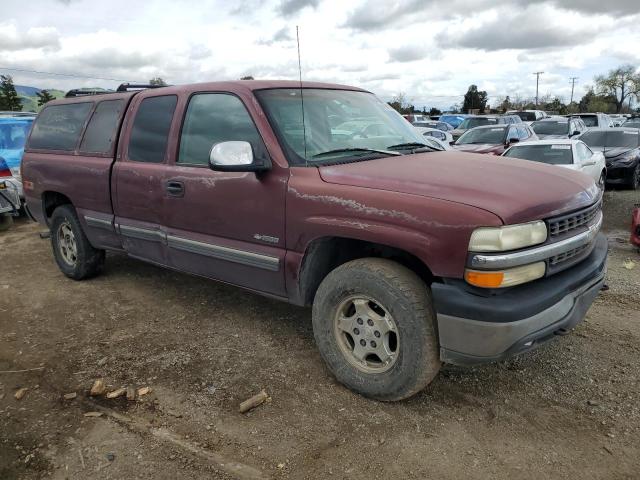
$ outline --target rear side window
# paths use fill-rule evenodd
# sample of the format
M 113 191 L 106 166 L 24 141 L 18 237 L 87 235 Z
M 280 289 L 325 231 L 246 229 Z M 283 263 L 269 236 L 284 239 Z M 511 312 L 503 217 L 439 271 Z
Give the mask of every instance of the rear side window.
M 83 128 L 93 104 L 90 102 L 85 103 L 77 103 L 48 106 L 41 112 L 36 121 L 29 139 L 28 148 L 46 150 L 74 151 L 78 143 Z
M 207 94 L 196 94 L 190 100 L 183 126 L 177 163 L 181 164 L 202 165 L 207 165 L 209 161 L 209 153 L 214 144 L 226 141 L 248 141 L 252 146 L 255 154 L 260 155 L 264 148 L 261 138 L 249 114 L 241 101 L 237 97 L 227 94 Z
M 176 95 L 145 98 L 142 102 L 135 117 L 128 147 L 128 158 L 133 161 L 156 163 L 160 163 L 164 161 L 168 140 L 168 136 L 177 100 Z
M 125 104 L 124 100 L 101 101 L 96 108 L 86 129 L 85 134 L 80 147 L 80 152 L 93 153 L 107 153 L 111 152 L 117 133 L 118 121 Z

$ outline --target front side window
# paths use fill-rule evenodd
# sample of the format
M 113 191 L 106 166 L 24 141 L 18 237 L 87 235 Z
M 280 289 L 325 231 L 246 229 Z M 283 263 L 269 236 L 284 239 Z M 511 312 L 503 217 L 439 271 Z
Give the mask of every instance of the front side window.
M 74 103 L 54 105 L 45 107 L 36 120 L 29 141 L 28 148 L 34 149 L 68 151 L 74 151 L 79 140 L 83 127 L 92 108 L 93 102 L 84 102 L 82 103 Z
M 262 140 L 249 114 L 240 99 L 230 94 L 205 93 L 194 95 L 190 100 L 185 118 L 181 136 L 179 155 L 177 161 L 182 164 L 201 165 L 208 165 L 210 149 L 217 143 L 228 141 L 247 141 L 252 145 L 254 153 L 265 150 Z
M 164 161 L 167 147 L 169 133 L 177 101 L 177 97 L 173 95 L 145 98 L 141 103 L 136 114 L 133 125 L 128 147 L 128 158 L 133 161 L 155 163 L 160 163 Z
M 456 144 L 460 145 L 463 144 L 502 144 L 505 140 L 506 131 L 509 127 L 491 127 L 489 128 L 479 128 L 466 131 L 458 140 Z
M 0 150 L 23 150 L 27 136 L 31 127 L 31 122 L 21 121 L 11 121 L 13 122 L 0 123 Z
M 405 144 L 423 143 L 420 135 L 415 128 L 394 110 L 370 93 L 357 91 L 322 89 L 304 89 L 301 96 L 301 89 L 269 89 L 255 92 L 275 129 L 291 163 L 295 165 L 311 164 L 315 162 L 362 158 L 384 155 L 382 151 Z M 340 120 L 333 123 L 328 120 L 331 118 Z
M 586 161 L 592 157 L 593 153 L 584 143 L 581 142 L 576 144 L 576 149 L 578 158 L 583 162 Z
M 100 102 L 96 108 L 86 129 L 85 134 L 80 147 L 80 152 L 95 153 L 107 153 L 111 152 L 117 133 L 118 122 L 125 104 L 125 100 L 110 100 Z
M 571 145 L 560 144 L 556 145 L 540 144 L 542 145 L 532 145 L 512 146 L 504 155 L 504 157 L 523 159 L 542 163 L 558 165 L 565 164 L 573 164 L 573 159 Z

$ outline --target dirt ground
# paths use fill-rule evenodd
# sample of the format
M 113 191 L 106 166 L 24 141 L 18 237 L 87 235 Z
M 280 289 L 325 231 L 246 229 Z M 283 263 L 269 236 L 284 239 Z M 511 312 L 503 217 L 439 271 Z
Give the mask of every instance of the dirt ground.
M 119 255 L 109 255 L 103 276 L 79 283 L 62 276 L 52 258 L 49 242 L 36 235 L 42 228 L 22 218 L 10 231 L 0 234 L 0 479 L 131 479 L 292 478 L 405 479 L 518 478 L 640 479 L 640 255 L 627 244 L 631 205 L 640 201 L 638 193 L 620 190 L 606 193 L 605 220 L 611 246 L 607 290 L 601 293 L 582 324 L 570 335 L 507 362 L 470 369 L 446 367 L 427 390 L 407 401 L 390 404 L 366 400 L 336 383 L 324 367 L 313 341 L 309 309 L 297 308 L 224 285 L 157 268 Z M 152 392 L 136 401 L 92 399 L 87 392 L 95 378 L 103 378 L 110 387 L 151 386 Z M 238 413 L 239 403 L 264 388 L 272 399 L 247 414 Z M 13 394 L 22 387 L 29 388 L 20 401 Z M 62 394 L 77 392 L 77 398 L 65 401 Z M 636 262 L 633 269 L 624 268 L 628 258 Z M 84 417 L 85 412 L 100 412 L 100 417 Z

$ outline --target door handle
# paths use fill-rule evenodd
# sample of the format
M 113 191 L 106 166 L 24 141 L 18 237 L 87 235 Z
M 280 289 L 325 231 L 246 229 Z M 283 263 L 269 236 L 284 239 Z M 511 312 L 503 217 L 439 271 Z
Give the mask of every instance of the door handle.
M 183 197 L 185 192 L 184 183 L 177 181 L 171 180 L 166 182 L 166 190 L 169 196 L 178 197 Z

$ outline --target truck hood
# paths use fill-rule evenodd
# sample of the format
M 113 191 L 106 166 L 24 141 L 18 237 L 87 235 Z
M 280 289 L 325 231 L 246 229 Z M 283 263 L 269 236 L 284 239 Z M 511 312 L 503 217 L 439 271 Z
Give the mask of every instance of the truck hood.
M 581 173 L 545 164 L 486 155 L 482 156 L 455 151 L 448 151 L 391 157 L 374 160 L 320 167 L 319 172 L 322 179 L 328 183 L 391 191 L 434 198 L 470 205 L 496 214 L 507 224 L 526 222 L 553 216 L 592 204 L 600 194 L 593 180 Z

